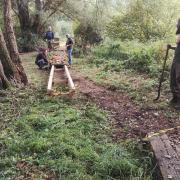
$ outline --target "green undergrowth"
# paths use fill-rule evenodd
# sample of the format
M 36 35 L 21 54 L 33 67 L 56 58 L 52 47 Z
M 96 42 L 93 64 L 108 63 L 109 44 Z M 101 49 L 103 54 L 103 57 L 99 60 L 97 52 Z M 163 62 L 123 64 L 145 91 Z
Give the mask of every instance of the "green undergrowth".
M 157 77 L 149 77 L 148 74 L 137 73 L 136 71 L 129 69 L 122 68 L 117 71 L 119 72 L 110 70 L 106 71 L 104 69 L 104 63 L 97 67 L 94 63 L 90 62 L 91 60 L 84 58 L 81 59 L 75 59 L 75 62 L 74 69 L 90 79 L 100 85 L 102 85 L 111 90 L 115 90 L 128 93 L 131 99 L 132 99 L 144 107 L 146 107 L 153 106 L 154 108 L 158 107 L 163 109 L 168 107 L 168 99 L 170 99 L 171 93 L 170 94 L 169 81 L 169 77 L 167 76 L 165 81 L 163 82 L 161 96 L 161 100 L 156 103 L 152 100 L 156 98 L 159 81 L 158 75 Z
M 23 34 L 25 35 L 22 37 L 18 37 L 17 40 L 18 48 L 20 52 L 31 52 L 36 50 L 37 48 L 42 47 L 46 48 L 47 46 L 47 42 L 43 41 L 41 38 L 36 35 L 30 35 L 33 37 L 29 38 L 28 35 Z
M 90 62 L 94 64 L 98 67 L 102 65 L 103 65 L 103 70 L 106 71 L 113 71 L 120 72 L 122 68 L 126 69 L 130 69 L 135 71 L 139 73 L 144 73 L 148 74 L 149 77 L 155 77 L 160 74 L 159 73 L 162 67 L 163 57 L 164 59 L 166 48 L 166 42 L 161 41 L 153 42 L 142 43 L 134 41 L 130 41 L 122 42 L 116 41 L 118 42 L 105 42 L 100 46 L 96 46 L 96 47 L 92 49 L 92 52 L 90 57 Z M 169 71 L 169 67 L 170 63 L 168 60 L 166 71 Z M 172 54 L 172 52 L 168 54 Z
M 119 41 L 111 42 L 105 41 L 103 44 L 92 48 L 91 54 L 83 58 L 75 59 L 75 69 L 79 71 L 92 80 L 101 85 L 103 85 L 112 90 L 118 90 L 123 91 L 128 93 L 132 99 L 136 101 L 144 107 L 148 106 L 152 106 L 155 108 L 168 108 L 168 101 L 171 97 L 170 89 L 169 84 L 169 77 L 170 67 L 172 59 L 173 51 L 170 50 L 166 66 L 165 68 L 164 79 L 162 86 L 161 100 L 158 103 L 158 104 L 153 101 L 157 96 L 157 92 L 159 83 L 159 78 L 161 74 L 162 70 L 162 66 L 164 59 L 165 52 L 167 43 L 163 41 L 152 42 L 142 43 L 134 41 L 129 41 L 123 42 Z
M 1 128 L 0 141 L 0 175 L 1 179 L 16 178 L 26 173 L 27 169 L 21 169 L 16 165 L 20 162 L 25 162 L 36 167 L 36 169 L 54 174 L 57 179 L 141 179 L 146 178 L 151 179 L 152 166 L 151 155 L 141 150 L 138 155 L 132 149 L 127 147 L 132 143 L 125 144 L 113 142 L 111 138 L 111 126 L 107 117 L 107 113 L 103 111 L 94 105 L 83 99 L 67 99 L 60 97 L 51 97 L 45 96 L 45 90 L 30 87 L 26 89 L 17 89 L 12 92 L 4 91 L 0 94 L 4 94 L 3 103 L 1 99 L 0 106 L 4 108 L 0 110 L 2 113 L 0 128 Z M 34 174 L 35 179 L 43 179 L 42 177 Z M 135 145 L 133 149 L 137 148 Z

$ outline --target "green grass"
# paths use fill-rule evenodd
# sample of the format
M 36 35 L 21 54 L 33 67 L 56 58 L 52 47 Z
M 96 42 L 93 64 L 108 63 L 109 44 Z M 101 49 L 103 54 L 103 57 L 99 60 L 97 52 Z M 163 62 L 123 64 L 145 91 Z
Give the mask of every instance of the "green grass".
M 1 146 L 0 161 L 0 175 L 5 179 L 11 177 L 18 177 L 22 173 L 16 166 L 17 162 L 24 161 L 35 165 L 40 169 L 46 169 L 51 172 L 55 172 L 56 176 L 62 179 L 116 179 L 131 179 L 134 177 L 139 177 L 141 178 L 148 172 L 144 171 L 140 158 L 138 159 L 121 144 L 113 143 L 111 139 L 111 127 L 107 119 L 107 114 L 96 106 L 82 100 L 71 100 L 54 97 L 42 97 L 43 91 L 38 90 L 34 91 L 35 96 L 26 90 L 26 94 L 30 98 L 22 102 L 21 96 L 18 100 L 24 104 L 19 107 L 21 112 L 20 117 L 14 119 L 9 122 L 6 127 L 2 128 L 0 139 Z M 16 99 L 18 98 L 20 92 L 18 92 Z M 20 107 L 25 106 L 23 110 Z M 151 163 L 147 161 L 146 164 Z
M 82 98 L 71 99 L 67 99 L 60 97 L 52 97 L 46 96 L 45 81 L 47 77 L 43 71 L 39 71 L 36 76 L 34 69 L 35 68 L 32 59 L 33 55 L 23 56 L 26 69 L 29 75 L 31 86 L 20 89 L 13 89 L 10 91 L 0 91 L 3 96 L 0 102 L 1 111 L 0 124 L 1 131 L 0 136 L 0 179 L 10 179 L 20 177 L 29 173 L 33 174 L 35 179 L 44 179 L 42 173 L 46 175 L 51 174 L 53 178 L 62 179 L 113 179 L 119 179 L 123 180 L 134 179 L 152 179 L 153 168 L 152 155 L 143 148 L 138 148 L 137 143 L 133 142 L 126 143 L 124 142 L 119 143 L 115 142 L 111 139 L 112 129 L 107 112 L 104 111 L 87 100 Z M 17 166 L 20 162 L 26 162 L 27 166 L 32 168 L 21 168 Z M 44 81 L 44 83 L 39 83 Z

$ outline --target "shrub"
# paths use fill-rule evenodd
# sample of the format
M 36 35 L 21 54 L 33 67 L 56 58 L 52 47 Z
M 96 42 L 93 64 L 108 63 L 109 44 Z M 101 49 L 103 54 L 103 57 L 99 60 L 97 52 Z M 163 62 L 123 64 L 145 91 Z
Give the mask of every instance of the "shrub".
M 18 46 L 20 52 L 30 52 L 35 50 L 40 47 L 46 47 L 47 45 L 47 44 L 43 39 L 36 35 L 32 35 L 32 36 L 29 40 L 29 38 L 25 36 L 26 37 L 21 37 L 17 38 L 17 42 Z
M 132 40 L 137 39 L 142 42 L 145 42 L 150 40 L 154 40 L 166 38 L 172 35 L 174 30 L 175 32 L 174 25 L 174 21 L 172 20 L 177 18 L 177 14 L 175 11 L 171 11 L 171 9 L 176 9 L 177 3 L 172 3 L 171 6 L 164 0 L 159 0 L 158 3 L 154 3 L 154 1 L 138 0 L 134 1 L 130 1 L 130 2 L 126 4 L 126 8 L 123 13 L 119 13 L 118 15 L 115 15 L 107 25 L 106 28 L 106 34 L 110 37 L 114 39 L 128 40 Z
M 160 42 L 150 42 L 145 44 L 134 41 L 123 42 L 117 41 L 119 42 L 107 42 L 102 45 L 96 47 L 92 49 L 92 54 L 91 61 L 89 62 L 96 64 L 96 66 L 104 65 L 104 70 L 119 71 L 123 68 L 132 69 L 139 72 L 144 73 L 150 73 L 150 75 L 155 76 L 160 70 L 163 59 L 165 52 L 163 48 L 163 42 L 159 41 Z
M 83 52 L 81 48 L 75 45 L 73 49 L 73 53 L 74 57 L 79 58 L 83 56 Z
M 100 43 L 102 40 L 101 34 L 100 33 L 97 28 L 93 27 L 95 26 L 89 25 L 79 24 L 79 26 L 77 26 L 77 27 L 74 31 L 74 33 L 77 44 L 82 45 L 87 45 L 89 43 L 91 45 Z

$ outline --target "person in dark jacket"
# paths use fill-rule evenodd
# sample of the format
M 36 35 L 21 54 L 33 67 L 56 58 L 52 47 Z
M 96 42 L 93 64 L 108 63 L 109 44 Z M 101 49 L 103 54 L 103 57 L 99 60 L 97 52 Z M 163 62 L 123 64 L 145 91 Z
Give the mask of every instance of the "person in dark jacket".
M 40 69 L 44 69 L 42 68 L 48 65 L 47 54 L 47 49 L 40 49 L 40 51 L 36 58 L 35 63 L 39 68 Z
M 176 47 L 172 47 L 171 45 L 168 45 L 170 49 L 171 49 L 175 50 L 174 57 L 171 68 L 170 79 L 170 86 L 173 97 L 171 101 L 169 102 L 172 104 L 180 104 L 180 19 L 178 19 L 177 23 L 176 40 L 176 45 L 177 43 Z
M 48 30 L 45 34 L 45 40 L 47 40 L 48 44 L 49 51 L 50 49 L 51 51 L 53 47 L 52 46 L 52 42 L 54 39 L 54 32 L 52 30 L 51 26 L 49 26 Z
M 69 34 L 67 34 L 66 37 L 67 38 L 66 45 L 68 56 L 68 64 L 71 65 L 72 65 L 72 57 L 73 45 L 73 41 Z

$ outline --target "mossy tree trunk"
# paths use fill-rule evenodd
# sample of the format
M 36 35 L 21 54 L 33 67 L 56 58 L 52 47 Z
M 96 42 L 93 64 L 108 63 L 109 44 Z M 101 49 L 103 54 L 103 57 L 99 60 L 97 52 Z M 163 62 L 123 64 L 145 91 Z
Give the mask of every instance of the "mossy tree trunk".
M 18 70 L 20 81 L 19 83 L 23 83 L 25 86 L 28 82 L 28 80 L 21 61 L 17 46 L 16 38 L 14 32 L 12 21 L 11 12 L 11 0 L 3 0 L 4 18 L 4 22 L 5 32 L 7 35 L 7 40 L 10 56 L 13 62 L 16 66 L 17 71 Z

